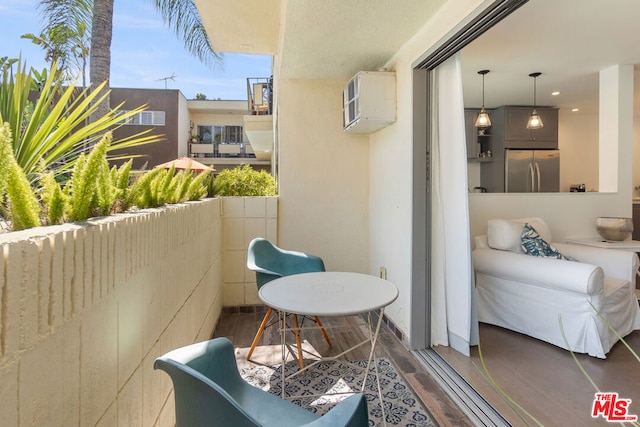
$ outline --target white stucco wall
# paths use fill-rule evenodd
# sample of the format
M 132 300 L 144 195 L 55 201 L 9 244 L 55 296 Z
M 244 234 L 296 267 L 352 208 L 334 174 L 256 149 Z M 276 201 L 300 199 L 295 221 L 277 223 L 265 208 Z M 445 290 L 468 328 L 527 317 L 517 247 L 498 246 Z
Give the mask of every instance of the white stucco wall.
M 221 265 L 222 261 L 220 199 L 213 199 L 87 221 L 86 225 L 74 224 L 39 228 L 0 235 L 0 423 L 4 426 L 173 426 L 175 422 L 171 382 L 165 373 L 153 370 L 154 359 L 172 349 L 209 338 L 222 308 Z
M 369 230 L 370 234 L 371 271 L 382 265 L 387 268 L 387 278 L 399 287 L 400 297 L 385 312 L 406 335 L 410 334 L 411 285 L 411 246 L 413 229 L 411 229 L 412 189 L 413 101 L 412 71 L 414 63 L 426 52 L 460 22 L 466 19 L 483 1 L 453 0 L 447 2 L 433 18 L 410 40 L 397 53 L 385 66 L 396 72 L 397 88 L 397 122 L 388 128 L 371 135 L 371 169 L 379 172 L 371 175 L 370 196 L 371 221 Z

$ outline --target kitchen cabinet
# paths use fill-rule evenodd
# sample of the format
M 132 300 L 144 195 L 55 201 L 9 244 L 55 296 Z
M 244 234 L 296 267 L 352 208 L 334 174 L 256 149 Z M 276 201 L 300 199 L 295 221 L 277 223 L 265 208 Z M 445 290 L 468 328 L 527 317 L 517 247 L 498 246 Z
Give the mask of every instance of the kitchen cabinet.
M 537 109 L 544 123 L 544 128 L 537 130 L 529 130 L 525 128 L 533 107 L 513 107 L 499 107 L 491 111 L 491 117 L 492 124 L 491 131 L 491 147 L 493 161 L 482 163 L 480 173 L 481 186 L 486 188 L 487 192 L 496 192 L 501 193 L 506 191 L 506 178 L 505 171 L 507 160 L 507 155 L 511 149 L 522 150 L 557 150 L 558 144 L 558 109 L 546 107 Z M 554 189 L 549 191 L 559 191 Z
M 557 149 L 558 139 L 558 109 L 545 107 L 536 109 L 542 120 L 544 125 L 542 129 L 527 129 L 526 125 L 533 109 L 532 107 L 504 107 L 496 110 L 496 114 L 500 114 L 504 115 L 504 132 L 505 148 L 544 149 Z
M 487 161 L 491 160 L 492 151 L 491 144 L 491 126 L 482 130 L 475 127 L 475 122 L 480 110 L 478 109 L 465 109 L 464 115 L 465 119 L 465 130 L 467 154 L 467 159 L 477 161 Z M 487 110 L 487 111 L 491 118 L 491 111 Z

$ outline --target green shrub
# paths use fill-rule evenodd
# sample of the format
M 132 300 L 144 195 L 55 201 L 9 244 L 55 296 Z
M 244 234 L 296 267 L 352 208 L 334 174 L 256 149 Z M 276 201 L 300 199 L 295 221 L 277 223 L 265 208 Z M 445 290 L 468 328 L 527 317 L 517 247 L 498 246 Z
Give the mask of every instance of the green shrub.
M 106 154 L 111 141 L 111 134 L 107 133 L 86 157 L 82 152 L 74 165 L 71 178 L 65 187 L 65 191 L 70 198 L 69 213 L 69 220 L 74 221 L 84 220 L 92 216 L 102 216 L 108 214 L 115 199 L 115 192 L 111 181 Z
M 223 170 L 215 179 L 213 183 L 213 190 L 215 195 L 220 196 L 273 196 L 277 194 L 277 189 L 274 177 L 270 174 L 263 170 L 257 171 L 245 164 L 232 169 Z
M 137 179 L 131 187 L 128 193 L 126 205 L 129 206 L 134 205 L 140 208 L 158 207 L 166 204 L 179 203 L 190 200 L 197 200 L 207 195 L 206 183 L 208 172 L 204 172 L 196 174 L 188 170 L 176 173 L 173 167 L 169 170 L 163 169 L 154 169 L 146 173 Z

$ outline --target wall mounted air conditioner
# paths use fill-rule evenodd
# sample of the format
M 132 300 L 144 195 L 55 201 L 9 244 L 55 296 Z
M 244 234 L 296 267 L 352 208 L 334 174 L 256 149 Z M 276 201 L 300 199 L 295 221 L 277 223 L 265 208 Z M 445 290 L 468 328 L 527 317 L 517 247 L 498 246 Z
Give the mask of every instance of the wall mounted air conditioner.
M 362 133 L 369 133 L 374 132 L 396 121 L 396 81 L 394 72 L 362 71 L 349 80 L 343 92 L 343 128 L 345 132 Z

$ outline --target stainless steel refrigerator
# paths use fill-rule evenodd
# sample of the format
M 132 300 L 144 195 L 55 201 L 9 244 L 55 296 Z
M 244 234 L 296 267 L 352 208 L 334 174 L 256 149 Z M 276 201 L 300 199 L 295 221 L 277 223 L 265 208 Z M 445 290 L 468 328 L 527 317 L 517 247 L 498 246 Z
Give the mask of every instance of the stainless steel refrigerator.
M 505 152 L 505 192 L 559 192 L 559 173 L 560 163 L 559 150 L 525 150 L 507 149 Z

